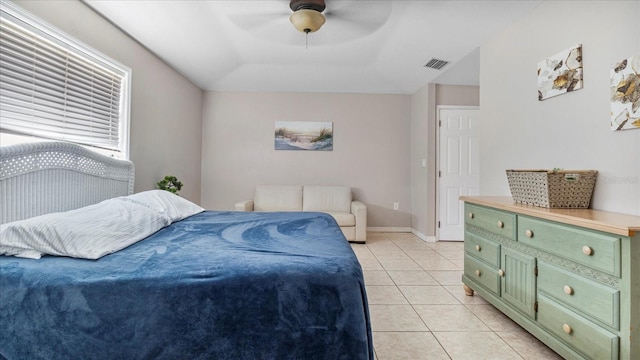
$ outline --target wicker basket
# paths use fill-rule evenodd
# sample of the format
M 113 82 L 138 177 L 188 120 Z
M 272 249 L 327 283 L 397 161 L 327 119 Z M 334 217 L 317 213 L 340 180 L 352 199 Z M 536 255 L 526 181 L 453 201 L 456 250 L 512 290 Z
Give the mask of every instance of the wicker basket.
M 525 204 L 549 208 L 589 208 L 591 199 L 597 176 L 597 171 L 593 170 L 573 170 L 569 171 L 563 170 L 558 171 L 552 170 L 506 170 L 509 185 L 513 198 L 515 202 Z

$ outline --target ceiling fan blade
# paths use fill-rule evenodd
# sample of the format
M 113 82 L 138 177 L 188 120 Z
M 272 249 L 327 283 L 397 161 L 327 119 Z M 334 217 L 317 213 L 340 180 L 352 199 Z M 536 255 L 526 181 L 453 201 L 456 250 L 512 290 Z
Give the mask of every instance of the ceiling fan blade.
M 327 19 L 326 27 L 331 27 L 333 23 L 342 30 L 355 36 L 373 32 L 385 24 L 391 13 L 392 5 L 390 1 L 333 1 L 328 4 L 328 8 L 324 13 Z
M 283 18 L 288 20 L 291 11 L 279 1 L 239 1 L 217 2 L 213 1 L 211 5 L 219 8 L 220 13 L 225 14 L 228 19 L 235 25 L 242 29 L 249 31 L 262 27 L 270 22 L 276 21 Z
M 229 14 L 228 19 L 237 26 L 242 29 L 249 31 L 253 31 L 259 28 L 267 26 L 271 23 L 281 21 L 283 18 L 287 20 L 290 13 L 279 11 L 275 12 L 247 13 L 233 14 Z
M 390 14 L 391 13 L 392 5 L 390 1 L 353 1 L 341 2 L 335 1 L 330 3 L 328 8 L 324 13 L 327 18 L 335 17 L 351 21 L 355 23 L 368 23 L 386 21 Z
M 309 35 L 309 44 L 318 45 L 326 45 L 342 43 L 370 34 L 385 24 L 391 13 L 392 3 L 388 0 L 344 1 L 327 1 L 327 8 L 323 13 L 327 20 L 326 24 L 316 33 Z M 281 1 L 251 1 L 252 6 L 237 5 L 233 7 L 233 11 L 229 12 L 226 17 L 236 26 L 259 38 L 278 43 L 291 45 L 306 44 L 305 36 L 296 31 L 288 19 L 293 12 L 282 5 Z M 317 6 L 324 5 L 324 0 L 291 0 L 291 6 Z

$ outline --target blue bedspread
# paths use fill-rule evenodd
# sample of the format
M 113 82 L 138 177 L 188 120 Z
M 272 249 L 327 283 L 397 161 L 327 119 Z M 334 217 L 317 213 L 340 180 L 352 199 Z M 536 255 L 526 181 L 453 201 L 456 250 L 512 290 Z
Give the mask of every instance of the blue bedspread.
M 319 213 L 292 213 L 216 212 L 208 211 L 180 221 L 125 249 L 95 261 L 58 257 L 47 257 L 37 260 L 0 256 L 0 358 L 18 359 L 374 359 L 366 295 L 361 268 L 352 250 L 332 217 Z

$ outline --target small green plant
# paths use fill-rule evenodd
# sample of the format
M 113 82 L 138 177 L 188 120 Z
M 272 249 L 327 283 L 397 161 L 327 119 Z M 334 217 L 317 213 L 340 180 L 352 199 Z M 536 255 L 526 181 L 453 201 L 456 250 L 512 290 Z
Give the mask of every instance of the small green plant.
M 157 185 L 158 189 L 165 190 L 170 192 L 176 194 L 180 191 L 183 185 L 175 176 L 169 175 L 164 177 L 164 179 L 157 183 Z

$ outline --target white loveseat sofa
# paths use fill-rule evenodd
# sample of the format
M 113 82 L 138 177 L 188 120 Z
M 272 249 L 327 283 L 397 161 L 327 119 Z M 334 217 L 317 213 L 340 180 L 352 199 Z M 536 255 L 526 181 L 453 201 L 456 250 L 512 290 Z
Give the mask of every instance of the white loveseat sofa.
M 254 196 L 252 200 L 247 200 L 236 203 L 234 208 L 238 211 L 311 211 L 328 213 L 336 220 L 347 240 L 351 242 L 366 243 L 367 216 L 366 207 L 361 201 L 353 201 L 350 187 L 342 186 L 311 186 L 289 185 L 258 185 L 254 190 Z

